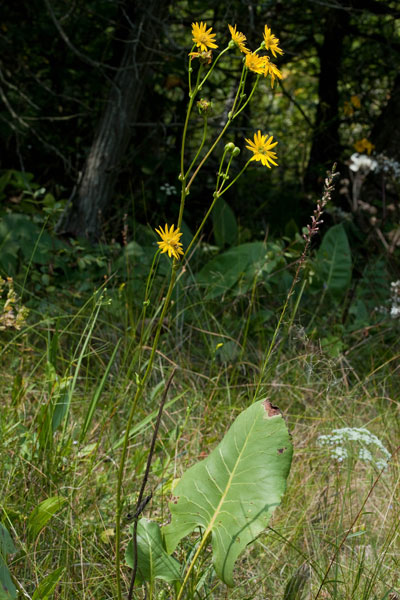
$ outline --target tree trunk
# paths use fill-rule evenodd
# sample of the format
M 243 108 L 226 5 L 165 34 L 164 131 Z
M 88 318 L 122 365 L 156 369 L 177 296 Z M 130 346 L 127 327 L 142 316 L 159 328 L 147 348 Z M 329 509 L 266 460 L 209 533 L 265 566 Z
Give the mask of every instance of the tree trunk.
M 349 22 L 349 15 L 347 11 L 338 9 L 330 9 L 326 17 L 323 43 L 319 49 L 320 71 L 318 92 L 319 100 L 313 133 L 311 151 L 304 183 L 306 189 L 320 191 L 321 187 L 320 178 L 325 176 L 326 169 L 331 167 L 333 162 L 337 162 L 339 158 L 341 149 L 338 127 L 339 127 L 339 118 L 338 114 L 339 100 L 338 83 L 339 79 L 343 42 L 346 35 L 346 28 Z
M 132 28 L 130 38 L 126 43 L 120 66 L 115 76 L 108 94 L 108 98 L 90 149 L 75 193 L 70 205 L 60 220 L 58 232 L 96 240 L 100 234 L 101 216 L 109 212 L 114 188 L 124 155 L 132 135 L 132 124 L 137 118 L 145 88 L 145 78 L 149 62 L 153 53 L 153 47 L 158 34 L 155 20 L 160 23 L 169 4 L 168 0 L 148 0 L 144 2 L 134 3 L 134 14 L 130 20 Z
M 376 148 L 376 152 L 382 152 L 396 161 L 400 161 L 400 137 L 398 133 L 400 130 L 400 74 L 398 74 L 395 79 L 388 101 L 375 123 L 371 134 L 371 138 Z

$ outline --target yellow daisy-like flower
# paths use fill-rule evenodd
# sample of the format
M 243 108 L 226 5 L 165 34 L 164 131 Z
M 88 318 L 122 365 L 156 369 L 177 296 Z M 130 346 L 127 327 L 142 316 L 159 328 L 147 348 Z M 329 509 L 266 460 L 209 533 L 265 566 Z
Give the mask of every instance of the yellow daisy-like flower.
M 157 242 L 162 254 L 163 253 L 167 253 L 170 258 L 173 256 L 174 258 L 179 259 L 180 258 L 179 254 L 183 255 L 182 244 L 179 240 L 182 235 L 178 227 L 175 231 L 173 224 L 168 230 L 168 226 L 166 223 L 164 232 L 161 226 L 160 228 L 155 230 L 160 237 L 161 237 L 161 241 Z
M 357 152 L 362 153 L 366 151 L 369 156 L 375 147 L 375 145 L 365 138 L 361 140 L 356 141 L 353 146 Z
M 263 36 L 266 50 L 270 50 L 274 57 L 278 56 L 277 55 L 276 53 L 283 55 L 283 51 L 279 48 L 278 43 L 279 45 L 279 40 L 273 33 L 272 35 L 271 29 L 269 29 L 267 25 L 265 25 L 264 32 Z
M 245 43 L 247 39 L 245 35 L 242 33 L 238 31 L 236 31 L 236 23 L 235 26 L 228 25 L 232 40 L 237 47 L 238 47 L 240 51 L 246 54 L 250 53 L 250 49 L 246 48 Z
M 277 158 L 276 153 L 271 150 L 276 146 L 278 142 L 273 142 L 273 138 L 272 136 L 267 139 L 269 135 L 262 135 L 260 130 L 254 134 L 254 142 L 249 139 L 245 138 L 245 141 L 249 144 L 245 147 L 248 149 L 255 155 L 249 160 L 254 161 L 261 161 L 261 163 L 271 169 L 270 162 L 272 165 L 279 166 L 275 161 Z
M 246 55 L 245 62 L 245 66 L 250 70 L 258 74 L 265 74 L 265 70 L 264 65 L 265 62 L 264 58 L 259 56 L 256 52 L 250 52 Z
M 271 62 L 267 56 L 265 56 L 264 58 L 263 56 L 264 62 L 264 74 L 265 76 L 270 75 L 271 77 L 271 85 L 272 89 L 274 87 L 274 83 L 276 78 L 282 79 L 282 74 L 275 64 Z
M 197 23 L 192 23 L 192 30 L 193 40 L 200 50 L 206 52 L 210 48 L 216 48 L 218 47 L 215 43 L 216 34 L 212 33 L 211 34 L 212 30 L 211 26 L 207 31 L 207 27 L 206 23 L 200 22 L 200 24 L 196 22 Z

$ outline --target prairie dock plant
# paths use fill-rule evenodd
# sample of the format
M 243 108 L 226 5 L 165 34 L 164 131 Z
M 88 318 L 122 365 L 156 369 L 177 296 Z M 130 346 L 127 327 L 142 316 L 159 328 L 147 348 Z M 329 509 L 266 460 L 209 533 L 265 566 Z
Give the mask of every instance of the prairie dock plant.
M 198 514 L 194 504 L 190 504 L 188 490 L 193 487 L 191 469 L 176 488 L 176 495 L 182 495 L 174 510 L 174 522 L 162 537 L 159 532 L 158 525 L 138 520 L 142 509 L 137 506 L 133 531 L 134 539 L 128 561 L 134 567 L 129 593 L 130 600 L 137 573 L 140 582 L 147 581 L 151 599 L 153 595 L 155 577 L 161 577 L 170 582 L 176 581 L 177 600 L 182 598 L 193 575 L 197 560 L 212 538 L 215 570 L 222 580 L 231 585 L 233 565 L 240 552 L 266 525 L 272 512 L 265 503 L 276 506 L 283 494 L 291 460 L 291 446 L 285 425 L 280 414 L 267 403 L 257 403 L 239 416 L 247 433 L 242 440 L 235 424 L 221 443 L 218 456 L 210 455 L 208 469 L 214 471 L 212 489 L 206 489 L 204 467 L 199 463 L 195 484 L 196 494 L 212 500 L 208 509 L 201 509 L 202 515 Z M 253 154 L 238 173 L 232 177 L 230 172 L 241 149 L 230 142 L 226 143 L 217 174 L 215 189 L 203 218 L 185 251 L 180 241 L 186 199 L 199 172 L 221 141 L 232 123 L 253 98 L 261 75 L 271 77 L 271 84 L 280 71 L 271 68 L 268 55 L 261 56 L 247 48 L 245 35 L 229 24 L 228 28 L 232 39 L 213 59 L 213 52 L 218 50 L 216 35 L 205 21 L 192 23 L 192 47 L 188 55 L 188 105 L 182 136 L 180 163 L 181 200 L 176 223 L 155 229 L 160 237 L 158 253 L 166 253 L 171 260 L 169 283 L 158 317 L 149 357 L 143 371 L 136 373 L 136 390 L 130 407 L 119 465 L 116 498 L 116 531 L 115 540 L 117 595 L 122 600 L 121 563 L 121 518 L 124 501 L 122 493 L 131 426 L 138 406 L 153 368 L 154 359 L 157 353 L 162 325 L 169 311 L 172 295 L 180 270 L 187 259 L 217 201 L 240 177 L 253 160 L 269 168 L 277 165 L 277 155 L 273 150 L 277 145 L 272 136 L 257 131 L 253 141 L 246 139 L 247 147 Z M 243 54 L 242 69 L 233 102 L 225 123 L 213 141 L 207 140 L 207 125 L 211 102 L 199 96 L 220 58 L 235 47 Z M 248 452 L 253 453 L 258 431 L 270 431 L 271 439 L 262 452 L 270 452 L 269 444 L 281 444 L 283 449 L 274 460 L 277 479 L 271 484 L 271 472 L 262 464 L 253 467 L 252 479 L 259 479 L 259 488 L 272 486 L 273 490 L 270 500 L 247 493 L 248 476 L 243 469 Z M 164 536 L 168 554 L 174 550 L 178 542 L 195 527 L 201 527 L 201 541 L 186 568 L 180 568 L 166 556 L 161 541 Z M 187 167 L 186 146 L 191 116 L 195 101 L 203 121 L 203 133 L 199 147 Z M 278 46 L 279 41 L 266 26 L 260 48 L 275 55 L 282 52 Z M 216 520 L 228 510 L 234 520 L 224 525 L 224 543 L 216 541 L 221 534 L 216 528 Z M 248 516 L 241 520 L 240 527 L 231 510 L 234 504 L 242 505 L 249 502 Z M 148 557 L 155 552 L 164 568 L 161 574 L 148 563 Z M 157 262 L 153 260 L 146 289 L 150 288 Z M 250 93 L 246 95 L 244 91 L 248 75 L 252 77 Z M 182 511 L 193 515 L 191 519 L 182 521 Z M 230 455 L 231 443 L 242 451 Z M 148 304 L 147 291 L 144 299 L 143 318 Z M 233 483 L 244 491 L 234 493 Z M 260 512 L 252 517 L 256 503 Z M 234 539 L 236 544 L 229 550 Z

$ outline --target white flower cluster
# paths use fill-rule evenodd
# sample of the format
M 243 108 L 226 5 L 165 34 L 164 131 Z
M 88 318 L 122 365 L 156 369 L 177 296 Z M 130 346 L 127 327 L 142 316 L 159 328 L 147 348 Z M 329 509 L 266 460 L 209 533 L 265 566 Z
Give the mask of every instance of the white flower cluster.
M 167 183 L 164 184 L 160 186 L 160 191 L 164 191 L 167 196 L 176 195 L 177 193 L 176 187 Z
M 379 438 L 365 428 L 348 428 L 334 429 L 331 434 L 318 436 L 317 442 L 321 446 L 330 446 L 330 455 L 332 459 L 342 462 L 349 457 L 349 442 L 358 442 L 361 446 L 358 452 L 358 459 L 365 462 L 371 462 L 379 469 L 385 469 L 391 456 L 391 455 L 379 439 Z M 376 459 L 375 460 L 369 447 L 374 447 L 385 457 Z
M 393 159 L 388 157 L 384 154 L 380 154 L 376 156 L 378 163 L 379 171 L 392 176 L 396 180 L 400 180 L 400 163 Z
M 393 318 L 400 318 L 400 280 L 391 282 L 391 301 L 390 316 Z
M 365 175 L 372 171 L 376 170 L 378 166 L 377 161 L 371 158 L 365 154 L 353 153 L 350 158 L 351 162 L 349 167 L 354 173 L 359 171 Z

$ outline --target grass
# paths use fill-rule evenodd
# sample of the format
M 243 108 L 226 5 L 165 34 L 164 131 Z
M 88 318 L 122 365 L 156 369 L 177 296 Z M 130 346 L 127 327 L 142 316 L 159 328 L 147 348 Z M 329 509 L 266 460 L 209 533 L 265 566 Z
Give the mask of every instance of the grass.
M 50 597 L 66 600 L 102 600 L 116 598 L 114 532 L 117 470 L 129 407 L 135 392 L 138 354 L 137 339 L 126 325 L 127 319 L 124 304 L 108 304 L 114 293 L 93 295 L 74 315 L 59 308 L 59 317 L 48 321 L 33 313 L 29 327 L 23 332 L 4 331 L 1 349 L 0 426 L 0 449 L 2 460 L 1 521 L 11 533 L 17 551 L 7 560 L 21 597 L 32 598 L 35 588 L 60 566 L 64 569 Z M 293 438 L 294 457 L 286 494 L 267 531 L 257 538 L 236 564 L 234 589 L 229 589 L 214 577 L 209 554 L 202 560 L 188 598 L 280 600 L 320 599 L 351 600 L 394 600 L 400 592 L 399 495 L 400 474 L 398 453 L 375 485 L 379 472 L 372 464 L 353 457 L 338 463 L 318 443 L 318 436 L 342 427 L 365 427 L 377 435 L 388 450 L 394 454 L 400 436 L 399 403 L 396 393 L 398 348 L 386 344 L 381 332 L 370 335 L 364 361 L 358 345 L 333 360 L 295 322 L 277 363 L 264 374 L 262 392 L 283 411 Z M 201 322 L 185 322 L 181 303 L 177 302 L 176 318 L 165 323 L 153 373 L 135 415 L 123 487 L 124 500 L 122 530 L 124 549 L 129 541 L 129 527 L 145 465 L 159 402 L 173 365 L 179 366 L 170 388 L 153 459 L 147 491 L 153 495 L 143 514 L 164 524 L 169 518 L 168 503 L 173 482 L 189 466 L 206 455 L 216 446 L 238 413 L 250 403 L 270 335 L 268 331 L 256 338 L 249 333 L 246 349 L 240 347 L 240 335 L 223 329 L 215 312 L 195 295 L 197 305 L 190 309 L 201 315 Z M 35 534 L 31 532 L 36 513 L 32 513 L 47 498 L 60 495 L 67 501 Z M 181 552 L 180 560 L 187 560 L 197 541 L 193 536 Z M 156 597 L 173 598 L 170 588 L 160 581 Z M 123 565 L 123 587 L 128 590 L 130 570 Z M 149 321 L 144 347 L 151 346 L 152 327 Z M 143 590 L 136 587 L 135 598 L 145 598 Z M 142 368 L 146 366 L 149 350 L 144 350 Z M 217 346 L 220 342 L 229 346 L 224 354 Z M 247 332 L 245 316 L 241 331 Z

